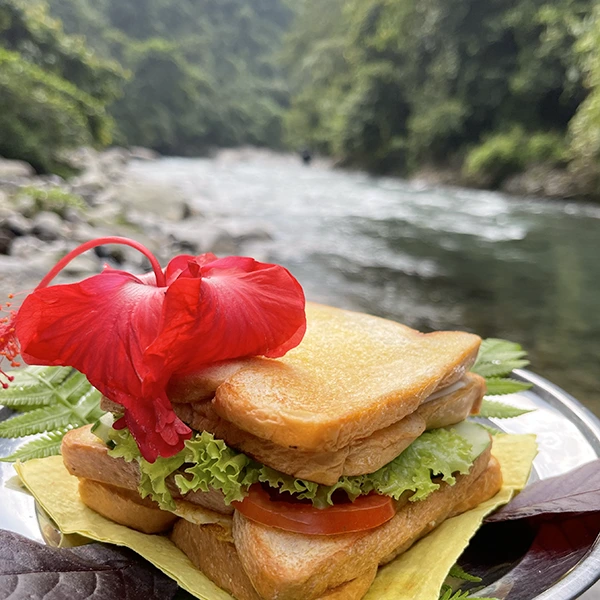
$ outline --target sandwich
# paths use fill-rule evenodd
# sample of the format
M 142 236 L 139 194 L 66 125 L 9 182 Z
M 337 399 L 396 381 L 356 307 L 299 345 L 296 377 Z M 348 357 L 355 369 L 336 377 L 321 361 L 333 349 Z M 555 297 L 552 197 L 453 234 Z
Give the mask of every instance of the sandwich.
M 19 353 L 28 365 L 67 365 L 79 370 L 102 395 L 106 414 L 96 424 L 70 430 L 62 441 L 62 457 L 67 471 L 79 479 L 79 495 L 85 504 L 108 519 L 150 535 L 167 535 L 211 581 L 239 600 L 354 600 L 365 596 L 380 566 L 390 562 L 446 519 L 478 505 L 499 491 L 503 479 L 486 430 L 464 419 L 478 411 L 486 387 L 483 379 L 469 371 L 477 356 L 480 338 L 464 332 L 421 333 L 382 318 L 306 303 L 301 286 L 285 268 L 243 257 L 177 256 L 163 270 L 149 251 L 130 239 L 104 238 L 85 243 L 65 256 L 18 308 L 0 321 L 0 356 L 13 361 Z M 48 285 L 58 272 L 79 253 L 105 243 L 122 243 L 138 249 L 149 259 L 153 272 L 140 276 L 111 269 L 72 285 Z M 8 386 L 12 377 L 0 370 L 0 384 Z
M 380 318 L 310 303 L 306 305 L 306 332 L 300 344 L 279 358 L 247 357 L 223 360 L 171 376 L 165 391 L 176 415 L 193 432 L 179 453 L 146 461 L 131 431 L 122 425 L 123 407 L 106 396 L 101 403 L 107 414 L 95 425 L 68 431 L 61 446 L 65 468 L 78 479 L 82 502 L 103 516 L 144 533 L 167 535 L 210 580 L 239 600 L 358 600 L 366 594 L 379 568 L 393 560 L 446 519 L 473 508 L 496 494 L 502 484 L 501 468 L 491 452 L 491 438 L 486 430 L 464 419 L 478 412 L 485 390 L 485 380 L 469 371 L 476 358 L 481 339 L 465 332 L 419 333 L 411 328 Z

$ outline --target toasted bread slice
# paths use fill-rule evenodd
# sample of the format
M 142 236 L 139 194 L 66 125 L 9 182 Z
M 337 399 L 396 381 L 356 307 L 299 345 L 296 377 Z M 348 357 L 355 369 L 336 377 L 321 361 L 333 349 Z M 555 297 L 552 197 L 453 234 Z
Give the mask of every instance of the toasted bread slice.
M 216 390 L 214 405 L 217 414 L 245 431 L 279 445 L 312 452 L 334 451 L 347 446 L 354 440 L 364 438 L 412 413 L 432 393 L 459 380 L 474 362 L 480 343 L 478 336 L 462 332 L 439 332 L 424 334 L 389 320 L 319 305 L 307 305 L 307 332 L 301 344 L 278 360 L 256 359 L 228 377 Z
M 160 509 L 156 503 L 148 499 L 142 499 L 137 492 L 100 483 L 87 479 L 79 479 L 79 494 L 84 504 L 110 520 L 148 534 L 159 533 L 170 529 L 178 517 L 171 513 Z
M 214 583 L 231 594 L 238 600 L 262 600 L 252 585 L 244 570 L 235 547 L 227 538 L 227 532 L 217 525 L 210 525 L 198 526 L 183 520 L 176 523 L 170 536 L 173 542 L 189 557 L 193 564 L 209 577 Z M 357 578 L 325 592 L 318 600 L 359 600 L 365 595 L 375 576 L 377 568 L 375 567 Z
M 406 503 L 390 521 L 374 530 L 358 533 L 328 536 L 307 536 L 274 529 L 248 520 L 238 512 L 234 513 L 233 538 L 242 564 L 253 586 L 262 598 L 269 600 L 311 600 L 320 596 L 325 592 L 371 570 L 375 564 L 382 564 L 408 548 L 442 522 L 459 507 L 463 510 L 475 506 L 467 500 L 478 501 L 491 497 L 500 489 L 502 480 L 498 463 L 490 459 L 489 447 L 475 462 L 469 474 L 458 476 L 455 486 L 444 484 L 424 501 Z M 486 470 L 492 471 L 490 476 L 480 477 Z
M 462 421 L 472 412 L 477 412 L 485 390 L 485 381 L 477 375 L 468 373 L 460 381 L 462 387 L 431 401 L 424 402 L 414 413 L 383 429 L 376 431 L 366 438 L 353 441 L 349 446 L 330 452 L 310 452 L 291 449 L 257 437 L 224 420 L 217 415 L 211 402 L 204 401 L 187 404 L 174 404 L 175 413 L 194 430 L 212 432 L 218 438 L 225 440 L 228 444 L 270 467 L 292 476 L 331 486 L 343 475 L 359 475 L 374 472 L 395 458 L 426 429 L 448 426 Z
M 115 458 L 108 456 L 108 447 L 91 432 L 91 425 L 68 431 L 62 440 L 61 451 L 64 463 L 68 471 L 75 476 L 131 490 L 137 491 L 140 479 L 140 472 L 137 462 L 128 462 L 121 458 Z M 197 491 L 188 493 L 184 497 L 186 501 L 223 514 L 233 514 L 233 509 L 224 503 L 224 495 L 215 489 L 208 492 Z M 167 485 L 174 498 L 182 498 L 179 490 L 172 480 L 167 480 Z

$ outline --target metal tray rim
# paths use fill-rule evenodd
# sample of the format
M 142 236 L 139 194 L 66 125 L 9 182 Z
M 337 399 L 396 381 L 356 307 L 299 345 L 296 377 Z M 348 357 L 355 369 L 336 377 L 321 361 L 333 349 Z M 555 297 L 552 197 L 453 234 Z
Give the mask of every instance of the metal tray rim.
M 519 379 L 533 384 L 533 389 L 537 394 L 556 408 L 577 424 L 581 431 L 600 457 L 600 420 L 588 409 L 572 396 L 561 388 L 539 375 L 525 369 L 517 369 L 512 374 Z M 538 595 L 535 600 L 574 600 L 586 591 L 600 579 L 600 535 L 591 549 L 587 554 L 569 573 L 543 593 Z

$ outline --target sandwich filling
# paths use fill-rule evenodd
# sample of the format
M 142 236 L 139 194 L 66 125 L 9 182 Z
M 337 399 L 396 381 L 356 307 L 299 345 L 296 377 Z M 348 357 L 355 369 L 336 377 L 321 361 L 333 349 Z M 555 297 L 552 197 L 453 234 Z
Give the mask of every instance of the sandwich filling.
M 251 485 L 259 483 L 300 500 L 309 500 L 315 507 L 324 508 L 335 505 L 336 492 L 343 491 L 350 500 L 372 493 L 389 496 L 398 501 L 408 492 L 410 501 L 423 500 L 439 488 L 441 481 L 453 486 L 457 474 L 466 474 L 475 460 L 490 444 L 490 437 L 485 429 L 474 423 L 464 422 L 450 427 L 437 429 L 423 433 L 393 460 L 374 472 L 358 476 L 343 476 L 333 485 L 325 485 L 291 476 L 264 465 L 237 451 L 207 432 L 196 433 L 186 444 L 184 450 L 172 457 L 158 459 L 151 464 L 142 457 L 135 441 L 128 430 L 96 429 L 110 448 L 109 455 L 138 463 L 141 476 L 139 490 L 141 496 L 153 498 L 163 510 L 176 510 L 176 505 L 167 480 L 172 477 L 180 493 L 220 491 L 226 504 L 244 500 Z

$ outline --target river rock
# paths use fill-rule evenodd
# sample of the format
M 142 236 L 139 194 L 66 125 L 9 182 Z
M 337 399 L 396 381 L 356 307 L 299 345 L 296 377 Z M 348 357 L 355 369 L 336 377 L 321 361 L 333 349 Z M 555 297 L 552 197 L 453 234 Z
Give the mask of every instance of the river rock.
M 33 226 L 31 220 L 19 213 L 13 213 L 2 220 L 2 229 L 9 231 L 15 235 L 13 236 L 23 236 L 31 233 Z
M 215 223 L 197 219 L 191 219 L 178 223 L 164 223 L 164 231 L 169 235 L 175 248 L 179 251 L 188 252 L 198 254 L 208 252 L 213 252 L 217 254 L 235 254 L 237 250 L 237 246 L 235 241 L 227 230 Z
M 129 152 L 129 156 L 134 160 L 147 161 L 151 161 L 160 158 L 159 154 L 153 150 L 147 148 L 134 146 L 130 148 Z
M 219 224 L 223 228 L 234 242 L 239 244 L 256 241 L 272 241 L 274 237 L 270 230 L 269 225 L 262 223 L 250 223 L 235 221 L 224 221 Z
M 68 276 L 86 277 L 87 276 L 99 273 L 102 269 L 102 264 L 97 255 L 91 251 L 78 256 L 69 262 L 64 268 L 62 272 Z
M 11 256 L 29 261 L 42 255 L 49 255 L 49 245 L 33 235 L 27 235 L 21 237 L 15 238 L 11 247 Z M 54 258 L 48 258 L 49 269 L 52 265 L 50 263 Z
M 11 249 L 12 243 L 15 237 L 11 232 L 3 228 L 0 228 L 0 254 L 7 255 L 11 254 Z
M 47 242 L 57 240 L 64 236 L 65 230 L 64 226 L 60 217 L 55 213 L 47 211 L 42 211 L 33 217 L 32 226 L 32 231 L 35 236 L 41 240 Z
M 18 160 L 13 160 L 0 158 L 0 178 L 26 178 L 34 176 L 35 172 L 32 166 L 26 162 Z

